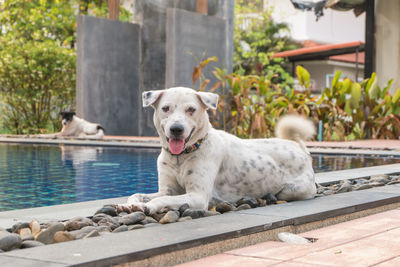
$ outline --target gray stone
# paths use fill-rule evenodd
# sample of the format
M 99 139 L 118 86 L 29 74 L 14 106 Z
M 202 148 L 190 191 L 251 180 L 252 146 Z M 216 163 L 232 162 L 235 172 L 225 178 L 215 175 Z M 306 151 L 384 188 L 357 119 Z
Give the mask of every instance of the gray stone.
M 334 191 L 330 189 L 326 190 L 323 192 L 323 196 L 324 195 L 327 196 L 325 195 L 330 195 L 334 194 Z
M 337 193 L 341 193 L 348 192 L 352 191 L 353 189 L 351 182 L 349 180 L 345 180 L 338 190 Z
M 157 222 L 161 220 L 163 216 L 167 213 L 156 213 L 152 215 L 151 215 Z
M 29 240 L 34 240 L 34 236 L 33 236 L 30 228 L 22 228 L 18 230 L 18 233 L 21 237 L 22 241 Z
M 242 198 L 236 202 L 236 203 L 238 207 L 244 204 L 248 204 L 251 208 L 254 208 L 258 207 L 258 202 L 256 198 L 248 197 L 244 197 Z
M 171 210 L 167 212 L 159 222 L 159 223 L 163 224 L 172 223 L 176 222 L 179 218 L 179 211 L 175 211 Z
M 257 198 L 258 205 L 259 207 L 263 207 L 267 205 L 267 201 L 264 199 Z
M 190 220 L 191 220 L 193 219 L 189 216 L 185 216 L 187 217 L 182 217 L 178 219 L 178 222 L 182 222 Z
M 104 127 L 107 134 L 116 135 L 142 135 L 141 128 L 139 124 L 141 111 L 141 95 L 139 91 L 140 31 L 140 26 L 136 24 L 87 16 L 78 16 L 77 41 L 77 115 L 89 121 L 99 123 Z
M 112 231 L 114 233 L 127 231 L 129 230 L 127 225 L 122 225 Z
M 205 217 L 206 210 L 205 212 L 205 210 L 197 209 L 188 209 L 183 213 L 182 217 L 184 217 L 188 216 L 192 218 L 193 219 L 199 218 L 201 217 Z
M 298 235 L 287 232 L 282 232 L 278 234 L 278 237 L 282 242 L 296 244 L 307 244 L 311 242 L 307 239 Z
M 18 229 L 19 230 L 23 228 L 30 228 L 29 222 L 20 222 L 18 223 L 13 225 L 11 229 L 11 232 L 14 233 L 18 233 Z
M 364 184 L 368 184 L 369 182 L 369 180 L 365 179 L 356 179 L 355 181 L 354 179 L 355 184 L 359 185 Z
M 145 226 L 140 224 L 136 224 L 134 225 L 130 225 L 128 226 L 128 230 L 132 230 L 141 229 L 145 227 Z
M 118 219 L 120 224 L 130 225 L 135 224 L 145 219 L 146 217 L 146 215 L 142 212 L 135 212 L 124 216 Z
M 97 223 L 104 218 L 113 218 L 112 216 L 102 213 L 98 213 L 100 214 L 96 214 L 92 217 L 92 221 L 95 223 Z
M 55 233 L 59 231 L 64 231 L 64 224 L 62 223 L 52 223 L 47 229 L 43 230 L 36 236 L 35 240 L 46 244 L 50 244 L 54 242 L 53 238 L 54 238 Z
M 21 238 L 18 234 L 14 233 L 10 233 L 2 231 L 1 233 L 0 231 L 0 249 L 4 251 L 9 251 L 20 247 L 22 243 L 22 239 Z
M 185 210 L 190 208 L 189 204 L 185 203 L 186 204 L 181 205 L 178 210 L 180 214 L 181 217 L 182 215 L 183 214 Z
M 378 187 L 383 186 L 386 184 L 383 182 L 372 182 L 370 183 L 371 187 Z
M 59 231 L 54 234 L 54 238 L 53 238 L 55 243 L 67 242 L 70 241 L 75 240 L 75 236 L 69 232 L 63 231 Z
M 262 197 L 262 199 L 264 199 L 267 203 L 267 205 L 277 204 L 276 203 L 278 200 L 274 194 L 269 193 Z
M 65 229 L 68 231 L 78 230 L 86 226 L 93 226 L 93 221 L 88 218 L 80 216 L 69 220 L 69 221 L 66 222 Z
M 105 206 L 103 207 L 97 211 L 96 211 L 95 215 L 100 214 L 105 214 L 111 216 L 115 216 L 119 215 L 117 213 L 117 209 L 111 206 Z
M 90 232 L 97 229 L 95 228 L 97 227 L 91 226 L 85 226 L 87 227 L 83 227 L 82 229 L 69 232 L 70 233 L 75 236 L 76 239 L 80 239 L 87 235 Z
M 27 241 L 23 241 L 20 248 L 22 249 L 36 247 L 40 246 L 44 246 L 44 244 L 38 241 L 30 240 L 25 240 Z
M 251 209 L 252 207 L 248 204 L 242 204 L 236 208 L 238 209 L 236 210 L 242 210 Z
M 37 220 L 32 220 L 29 225 L 33 236 L 35 236 L 39 233 L 41 229 L 40 224 Z
M 388 179 L 388 175 L 373 175 L 370 177 L 370 181 L 372 182 L 376 182 L 385 184 L 389 182 L 390 180 Z
M 109 216 L 105 216 L 107 217 L 104 217 L 99 221 L 96 223 L 100 226 L 104 226 L 109 227 L 112 231 L 120 226 L 120 224 L 116 218 Z
M 215 211 L 213 211 L 205 210 L 204 217 L 215 216 L 215 215 L 219 215 L 222 213 Z
M 139 223 L 144 225 L 150 223 L 155 223 L 159 222 L 157 221 L 152 217 L 148 216 L 145 216 L 147 217 L 143 220 L 139 222 Z
M 93 230 L 87 234 L 82 238 L 84 239 L 94 237 L 100 236 L 100 234 L 97 230 Z
M 227 202 L 222 202 L 218 203 L 216 207 L 216 211 L 217 211 L 221 213 L 223 213 L 236 210 L 236 207 L 235 207 L 231 204 Z
M 110 227 L 105 225 L 99 225 L 101 226 L 97 226 L 95 229 L 99 232 L 101 233 L 102 232 L 110 232 L 112 231 Z
M 355 188 L 353 189 L 358 190 L 363 190 L 367 189 L 372 188 L 372 185 L 368 184 L 362 184 L 355 186 Z

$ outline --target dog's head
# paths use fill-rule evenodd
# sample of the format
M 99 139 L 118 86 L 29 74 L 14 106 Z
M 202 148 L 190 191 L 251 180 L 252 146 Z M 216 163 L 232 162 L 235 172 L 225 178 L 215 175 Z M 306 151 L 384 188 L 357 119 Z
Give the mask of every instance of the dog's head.
M 60 111 L 60 116 L 62 116 L 62 125 L 64 126 L 68 124 L 68 123 L 72 121 L 74 115 L 76 115 L 76 113 L 75 112 L 63 111 L 61 113 Z
M 146 107 L 152 105 L 155 111 L 154 116 L 154 123 L 161 138 L 162 143 L 169 148 L 172 154 L 180 154 L 187 147 L 195 143 L 200 139 L 205 137 L 208 131 L 211 126 L 209 122 L 207 111 L 209 109 L 217 109 L 218 98 L 217 94 L 206 92 L 197 92 L 193 89 L 182 87 L 169 88 L 171 89 L 144 92 L 142 96 L 143 100 L 143 106 Z

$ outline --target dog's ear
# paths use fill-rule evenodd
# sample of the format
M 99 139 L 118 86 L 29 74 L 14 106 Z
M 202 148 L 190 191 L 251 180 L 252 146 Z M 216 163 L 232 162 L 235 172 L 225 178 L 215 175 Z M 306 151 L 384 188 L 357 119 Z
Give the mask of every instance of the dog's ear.
M 58 114 L 64 118 L 68 117 L 72 117 L 71 118 L 75 115 L 77 114 L 75 112 L 67 111 L 62 111 Z
M 153 91 L 146 91 L 142 93 L 142 95 L 143 107 L 147 107 L 154 104 L 161 96 L 163 94 L 164 90 L 157 90 Z
M 217 108 L 218 101 L 218 97 L 219 97 L 217 94 L 208 92 L 197 92 L 196 94 L 204 105 L 208 108 L 214 110 Z

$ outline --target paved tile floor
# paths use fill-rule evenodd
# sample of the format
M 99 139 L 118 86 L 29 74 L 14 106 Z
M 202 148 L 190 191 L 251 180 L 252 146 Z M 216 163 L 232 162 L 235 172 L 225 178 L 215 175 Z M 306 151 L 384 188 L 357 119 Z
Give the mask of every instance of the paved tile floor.
M 253 266 L 359 266 L 400 266 L 400 209 L 396 209 L 315 230 L 299 234 L 304 237 L 318 239 L 315 243 L 300 245 L 271 241 L 227 252 L 179 265 L 180 267 L 229 266 L 238 266 L 242 267 Z

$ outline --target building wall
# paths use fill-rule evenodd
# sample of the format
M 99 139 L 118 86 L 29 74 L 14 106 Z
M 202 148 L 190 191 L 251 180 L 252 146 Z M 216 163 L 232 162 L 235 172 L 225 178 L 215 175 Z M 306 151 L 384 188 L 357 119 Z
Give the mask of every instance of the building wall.
M 289 0 L 265 0 L 265 6 L 270 6 L 274 7 L 273 17 L 278 21 L 288 23 L 291 31 L 291 36 L 296 40 L 302 41 L 307 40 L 324 43 L 339 43 L 365 40 L 365 12 L 357 18 L 352 11 L 343 12 L 330 9 L 324 9 L 324 15 L 317 22 L 314 12 L 308 11 L 303 12 L 303 11 L 295 9 Z M 391 2 L 391 0 L 386 2 Z
M 400 87 L 400 9 L 400 0 L 377 0 L 375 12 L 376 31 L 375 35 L 376 45 L 376 52 L 375 56 L 376 64 L 376 72 L 379 79 L 378 81 L 380 86 L 384 86 L 388 80 L 393 78 L 394 81 L 391 87 L 391 93 L 394 93 L 396 89 Z
M 313 80 L 316 91 L 321 92 L 320 90 L 330 86 L 330 83 L 335 73 L 340 70 L 342 72 L 341 79 L 348 78 L 355 81 L 356 73 L 355 68 L 355 64 L 349 63 L 340 62 L 328 60 L 320 60 L 316 61 L 310 61 L 296 62 L 296 65 L 300 65 L 306 68 L 309 72 L 312 80 Z M 364 65 L 359 65 L 358 74 L 358 78 L 360 82 L 363 77 Z M 331 77 L 327 86 L 327 74 Z

